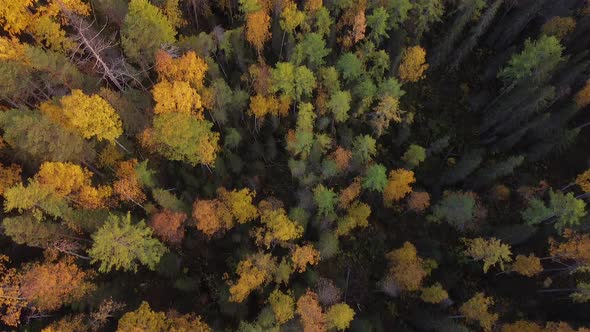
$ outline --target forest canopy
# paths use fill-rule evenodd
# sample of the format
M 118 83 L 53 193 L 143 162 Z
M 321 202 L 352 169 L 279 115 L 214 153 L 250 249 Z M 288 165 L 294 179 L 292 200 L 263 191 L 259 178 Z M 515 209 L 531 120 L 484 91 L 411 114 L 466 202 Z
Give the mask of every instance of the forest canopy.
M 83 331 L 229 331 L 248 332 L 271 331 L 588 331 L 590 303 L 590 154 L 590 2 L 583 0 L 0 0 L 0 289 L 0 331 L 78 332 Z

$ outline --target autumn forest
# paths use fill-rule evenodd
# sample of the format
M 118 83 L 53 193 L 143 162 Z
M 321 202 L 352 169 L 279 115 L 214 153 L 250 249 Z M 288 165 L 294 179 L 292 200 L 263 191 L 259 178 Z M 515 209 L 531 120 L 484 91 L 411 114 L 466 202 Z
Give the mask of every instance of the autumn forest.
M 243 332 L 413 331 L 590 332 L 590 327 L 590 179 L 590 2 L 583 0 L 0 0 L 0 331 Z

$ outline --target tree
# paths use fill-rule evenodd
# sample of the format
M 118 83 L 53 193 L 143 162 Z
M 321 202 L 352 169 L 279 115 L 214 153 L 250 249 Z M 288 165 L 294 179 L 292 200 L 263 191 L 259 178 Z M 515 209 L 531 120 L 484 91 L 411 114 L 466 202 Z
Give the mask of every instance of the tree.
M 236 271 L 239 277 L 236 283 L 230 283 L 230 290 L 229 288 L 230 295 L 229 302 L 242 302 L 251 292 L 269 281 L 270 281 L 271 275 L 269 272 L 269 265 L 274 264 L 270 254 L 258 254 L 257 256 L 248 258 L 239 262 Z
M 362 75 L 363 69 L 363 65 L 356 55 L 352 53 L 346 53 L 341 55 L 336 64 L 336 67 L 341 74 L 343 79 L 348 82 L 356 80 Z
M 269 209 L 261 209 L 261 214 L 260 218 L 264 227 L 261 227 L 254 230 L 254 234 L 256 239 L 256 243 L 261 246 L 266 246 L 267 249 L 276 243 L 282 243 L 300 238 L 303 234 L 303 227 L 289 219 L 284 209 L 281 208 L 277 209 L 267 208 Z
M 426 156 L 426 150 L 422 147 L 418 145 L 412 144 L 411 144 L 408 149 L 404 154 L 402 158 L 406 163 L 409 169 L 412 169 L 416 167 L 422 162 L 425 160 Z
M 381 40 L 389 36 L 387 32 L 388 26 L 389 15 L 386 10 L 382 7 L 374 8 L 371 14 L 367 16 L 367 25 L 370 31 L 367 37 L 377 45 L 380 44 Z
M 402 59 L 398 69 L 398 73 L 401 81 L 404 82 L 416 82 L 420 80 L 425 76 L 425 72 L 428 68 L 428 64 L 426 64 L 426 51 L 422 47 L 418 46 L 414 46 L 405 49 L 402 53 Z
M 571 261 L 575 262 L 574 269 L 579 267 L 584 269 L 590 265 L 590 235 L 583 233 L 575 232 L 567 228 L 562 235 L 566 241 L 560 243 L 552 239 L 549 240 L 550 247 L 549 251 L 550 255 L 562 261 Z
M 146 196 L 142 189 L 142 185 L 136 171 L 138 163 L 136 159 L 129 160 L 120 162 L 116 170 L 117 179 L 113 184 L 114 193 L 118 195 L 121 201 L 130 201 L 139 204 L 146 200 Z
M 246 15 L 246 40 L 254 47 L 256 51 L 260 54 L 264 46 L 265 42 L 271 38 L 270 25 L 271 18 L 266 11 L 261 9 L 254 12 L 248 13 Z
M 133 332 L 137 331 L 154 332 L 164 331 L 167 327 L 165 314 L 160 312 L 153 311 L 147 302 L 143 301 L 137 310 L 125 313 L 120 319 L 119 318 L 117 331 L 126 332 Z
M 432 24 L 439 21 L 443 15 L 444 11 L 444 3 L 440 0 L 412 0 L 412 6 L 410 10 L 410 17 L 409 19 L 413 21 L 412 24 L 414 27 L 414 32 L 418 39 L 421 37 L 424 32 L 427 32 Z M 405 1 L 399 1 L 405 5 Z
M 383 135 L 390 125 L 391 121 L 398 123 L 402 123 L 402 114 L 404 113 L 399 107 L 399 100 L 389 95 L 384 95 L 386 96 L 381 97 L 380 101 L 374 109 L 370 116 L 370 123 L 377 136 Z
M 351 99 L 351 95 L 349 91 L 336 91 L 330 98 L 327 105 L 328 109 L 334 114 L 334 120 L 337 122 L 345 122 L 349 118 L 349 114 Z
M 313 193 L 313 197 L 314 201 L 318 208 L 318 215 L 325 217 L 330 217 L 334 215 L 334 210 L 337 200 L 337 194 L 331 189 L 327 188 L 322 184 L 320 184 L 314 188 Z
M 127 215 L 122 217 L 114 215 L 110 215 L 106 222 L 97 232 L 92 235 L 93 243 L 92 248 L 88 251 L 93 263 L 100 262 L 99 272 L 110 272 L 111 270 L 136 271 L 139 265 L 145 265 L 151 270 L 155 269 L 162 256 L 167 250 L 164 245 L 152 237 L 152 230 L 146 226 L 143 220 L 136 224 L 132 224 L 130 212 Z
M 128 12 L 126 16 L 121 31 L 121 44 L 126 55 L 132 62 L 139 64 L 143 67 L 147 67 L 155 62 L 155 57 L 156 51 L 166 44 L 172 44 L 175 40 L 176 33 L 172 25 L 159 9 L 151 4 L 146 0 L 132 0 L 129 4 Z
M 21 167 L 17 164 L 12 164 L 9 166 L 5 166 L 0 163 L 0 195 L 2 195 L 7 188 L 11 187 L 17 183 L 21 181 L 21 175 L 22 171 Z
M 413 172 L 408 170 L 402 169 L 398 169 L 390 171 L 387 185 L 383 192 L 383 201 L 385 206 L 390 206 L 394 203 L 401 200 L 408 194 L 412 192 L 410 185 L 416 181 L 415 177 Z
M 540 259 L 533 254 L 528 255 L 530 256 L 521 255 L 517 255 L 514 262 L 511 267 L 511 271 L 515 272 L 523 276 L 532 277 L 543 271 L 543 267 L 542 267 Z
M 541 31 L 548 36 L 554 36 L 560 40 L 565 39 L 569 34 L 575 30 L 576 26 L 576 22 L 574 18 L 570 17 L 565 17 L 555 16 L 548 21 L 541 27 Z
M 184 161 L 194 165 L 201 163 L 207 165 L 213 165 L 219 148 L 218 143 L 220 138 L 219 133 L 211 131 L 213 124 L 205 120 L 199 119 L 189 114 L 183 113 L 165 113 L 154 117 L 153 137 L 152 138 L 157 150 L 170 160 L 175 160 Z
M 485 297 L 484 293 L 478 293 L 469 300 L 461 305 L 459 312 L 464 315 L 467 320 L 472 321 L 478 322 L 482 329 L 486 331 L 490 331 L 495 323 L 498 319 L 498 314 L 493 314 L 489 312 L 489 307 L 494 304 L 493 299 L 489 297 Z
M 350 325 L 350 323 L 354 318 L 355 314 L 354 310 L 349 307 L 346 303 L 339 303 L 334 305 L 329 308 L 325 315 L 328 328 L 333 328 L 340 331 L 347 329 Z
M 292 55 L 291 56 L 291 61 L 299 65 L 303 63 L 307 64 L 307 66 L 313 69 L 322 66 L 325 62 L 324 58 L 332 51 L 326 47 L 326 43 L 320 33 L 311 32 L 313 33 L 306 33 L 301 41 L 296 45 Z
M 308 244 L 301 246 L 296 246 L 292 253 L 291 259 L 292 259 L 295 270 L 299 272 L 305 272 L 307 268 L 307 265 L 317 265 L 320 260 L 320 255 L 319 251 L 315 249 L 313 245 Z
M 233 217 L 240 225 L 258 218 L 258 212 L 256 208 L 252 203 L 256 194 L 257 193 L 246 188 L 238 190 L 234 189 L 229 191 L 222 187 L 217 189 L 217 193 L 220 199 L 228 208 Z
M 229 226 L 224 225 L 219 213 L 218 209 L 220 204 L 219 200 L 196 200 L 193 204 L 193 210 L 192 214 L 193 218 L 197 221 L 196 225 L 197 229 L 205 234 L 210 237 L 217 232 Z
M 378 192 L 383 192 L 387 185 L 388 185 L 388 181 L 386 173 L 386 167 L 380 164 L 374 164 L 369 166 L 363 179 L 362 188 Z
M 362 165 L 368 163 L 375 156 L 377 152 L 376 147 L 376 143 L 375 139 L 368 135 L 360 135 L 355 137 L 353 142 L 352 149 L 352 153 L 353 159 L 358 165 Z
M 161 238 L 165 242 L 175 245 L 179 245 L 182 241 L 185 234 L 184 227 L 184 223 L 187 217 L 185 213 L 173 211 L 166 209 L 153 215 L 149 225 L 157 237 Z
M 527 39 L 525 42 L 524 50 L 520 53 L 512 56 L 505 68 L 499 72 L 498 77 L 505 81 L 507 85 L 515 84 L 527 78 L 538 78 L 543 76 L 553 70 L 562 59 L 562 54 L 563 48 L 560 44 L 557 38 L 550 36 L 543 35 L 538 40 L 534 41 Z
M 21 310 L 27 306 L 26 298 L 20 296 L 20 282 L 21 276 L 16 269 L 8 267 L 9 259 L 6 255 L 0 255 L 0 318 L 3 323 L 9 326 L 13 326 L 15 327 L 19 325 L 21 317 Z
M 177 58 L 173 58 L 168 52 L 159 49 L 156 53 L 156 66 L 155 68 L 160 78 L 160 81 L 171 81 L 169 82 L 179 81 L 188 82 L 192 88 L 199 89 L 203 87 L 205 75 L 208 69 L 208 63 L 200 57 L 193 51 L 189 51 Z
M 506 244 L 501 243 L 501 241 L 495 238 L 486 239 L 480 238 L 473 239 L 468 239 L 464 240 L 467 247 L 464 253 L 476 261 L 484 261 L 483 270 L 486 274 L 490 267 L 494 267 L 497 263 L 504 272 L 504 263 L 512 262 L 510 246 Z
M 95 137 L 99 140 L 107 140 L 112 142 L 123 133 L 121 121 L 113 107 L 105 100 L 98 95 L 87 96 L 80 90 L 72 90 L 70 95 L 62 97 L 57 105 L 49 102 L 41 104 L 40 110 L 50 118 L 61 125 L 78 133 L 87 139 Z
M 523 219 L 529 224 L 533 225 L 550 220 L 555 217 L 554 226 L 560 234 L 565 228 L 574 226 L 579 224 L 581 220 L 586 214 L 585 208 L 586 204 L 583 200 L 576 198 L 572 192 L 565 194 L 561 192 L 556 192 L 549 190 L 549 205 L 547 206 L 540 200 L 535 198 L 529 201 L 527 209 L 522 212 Z
M 154 85 L 152 92 L 156 103 L 154 110 L 154 114 L 163 114 L 173 112 L 185 113 L 194 115 L 199 119 L 203 119 L 201 98 L 197 91 L 192 88 L 188 82 L 182 81 L 162 81 Z
M 425 211 L 430 205 L 430 195 L 426 192 L 411 192 L 408 199 L 408 209 L 417 213 L 421 213 Z
M 518 320 L 513 323 L 503 324 L 502 327 L 501 332 L 519 332 L 523 331 L 528 332 L 537 332 L 542 331 L 542 328 L 536 323 L 528 321 L 522 320 Z
M 274 313 L 276 321 L 280 324 L 284 324 L 286 322 L 290 320 L 294 317 L 295 309 L 295 302 L 293 298 L 290 294 L 286 294 L 277 289 L 276 289 L 269 295 L 269 302 Z
M 434 304 L 439 303 L 448 299 L 448 294 L 446 290 L 439 284 L 441 283 L 437 283 L 429 287 L 422 288 L 420 298 L 425 302 Z
M 423 281 L 430 273 L 426 263 L 422 258 L 417 255 L 417 251 L 413 244 L 409 242 L 405 242 L 403 246 L 400 248 L 393 250 L 386 254 L 386 257 L 389 263 L 388 273 L 386 279 L 391 278 L 397 288 L 402 291 L 414 291 L 419 290 Z
M 17 155 L 26 160 L 40 163 L 45 160 L 62 161 L 79 161 L 84 158 L 85 143 L 81 136 L 66 130 L 61 126 L 56 124 L 47 117 L 38 112 L 31 111 L 26 109 L 13 109 L 8 111 L 0 113 L 0 126 L 4 130 L 3 137 L 4 141 L 17 151 Z
M 582 173 L 577 176 L 575 180 L 575 184 L 577 185 L 586 193 L 590 192 L 590 169 Z
M 327 330 L 327 323 L 326 318 L 318 301 L 318 297 L 316 293 L 315 293 L 310 290 L 306 290 L 308 291 L 297 300 L 297 307 L 296 312 L 300 315 L 303 328 L 303 332 L 322 332 Z
M 462 231 L 472 227 L 471 223 L 474 221 L 476 209 L 476 202 L 473 194 L 460 192 L 445 192 L 442 200 L 433 207 L 433 211 L 432 218 L 435 220 L 444 220 L 457 229 Z
M 20 284 L 21 296 L 25 298 L 35 306 L 38 310 L 45 311 L 51 311 L 59 309 L 62 305 L 72 303 L 79 300 L 93 289 L 93 285 L 90 281 L 91 274 L 81 270 L 71 259 L 67 259 L 56 262 L 48 262 L 41 264 L 38 263 L 25 267 Z
M 350 234 L 350 232 L 356 228 L 363 228 L 367 227 L 369 223 L 367 218 L 370 216 L 371 212 L 369 205 L 359 202 L 355 202 L 347 208 L 347 214 L 339 219 L 336 231 L 336 235 L 341 236 Z

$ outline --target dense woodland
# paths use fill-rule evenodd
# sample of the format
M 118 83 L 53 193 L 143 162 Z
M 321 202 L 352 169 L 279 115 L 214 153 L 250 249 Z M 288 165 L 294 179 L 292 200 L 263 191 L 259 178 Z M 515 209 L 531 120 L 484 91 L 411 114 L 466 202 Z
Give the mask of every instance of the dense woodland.
M 590 3 L 579 0 L 0 0 L 0 205 L 0 331 L 153 331 L 460 331 L 590 331 L 590 216 L 585 209 L 590 193 Z

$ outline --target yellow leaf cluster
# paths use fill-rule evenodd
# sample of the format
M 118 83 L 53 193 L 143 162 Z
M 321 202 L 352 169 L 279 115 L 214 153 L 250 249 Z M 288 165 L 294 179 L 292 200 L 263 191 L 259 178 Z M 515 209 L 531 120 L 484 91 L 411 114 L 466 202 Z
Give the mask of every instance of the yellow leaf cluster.
M 424 302 L 436 304 L 448 299 L 448 294 L 446 290 L 438 283 L 437 283 L 432 286 L 423 288 L 421 291 L 421 298 Z
M 156 70 L 161 80 L 176 81 L 181 81 L 188 82 L 193 88 L 198 89 L 202 88 L 205 75 L 208 69 L 208 64 L 193 51 L 189 51 L 180 57 L 175 59 L 168 53 L 160 49 L 156 54 Z
M 493 314 L 489 312 L 489 307 L 494 304 L 493 299 L 489 297 L 485 297 L 483 293 L 477 293 L 476 295 L 466 302 L 459 308 L 459 312 L 464 315 L 466 319 L 478 322 L 484 331 L 488 331 L 492 330 L 493 325 L 498 319 L 498 314 Z
M 21 167 L 17 164 L 11 164 L 10 166 L 6 167 L 0 164 L 0 195 L 2 195 L 7 188 L 11 187 L 17 183 L 21 181 L 21 175 L 22 171 Z
M 420 289 L 423 279 L 428 275 L 428 271 L 424 267 L 424 261 L 417 254 L 416 248 L 409 242 L 405 242 L 401 248 L 393 250 L 385 255 L 389 262 L 389 276 L 395 283 L 398 288 L 403 291 L 415 291 Z
M 416 181 L 415 177 L 413 172 L 405 169 L 397 169 L 393 170 L 389 173 L 389 177 L 387 185 L 383 192 L 383 200 L 385 206 L 391 206 L 395 202 L 399 201 L 405 197 L 405 196 L 413 191 L 410 185 Z
M 33 18 L 28 6 L 32 6 L 36 1 L 32 0 L 0 0 L 0 24 L 11 36 L 15 36 L 21 33 L 31 22 Z
M 425 72 L 429 66 L 426 62 L 426 53 L 425 49 L 419 46 L 414 46 L 405 49 L 402 54 L 402 59 L 398 71 L 400 79 L 405 82 L 416 82 L 423 78 Z
M 252 203 L 255 193 L 246 188 L 229 191 L 222 187 L 217 190 L 218 198 L 210 200 L 196 200 L 193 205 L 193 216 L 197 222 L 195 227 L 210 237 L 217 232 L 223 230 L 228 230 L 232 228 L 236 222 L 242 224 L 250 221 L 258 217 L 258 212 L 256 208 Z
M 271 19 L 269 15 L 266 11 L 262 10 L 257 11 L 252 13 L 247 14 L 246 19 L 246 39 L 256 50 L 259 54 L 261 52 L 264 46 L 265 42 L 271 38 L 270 25 Z
M 273 264 L 274 262 L 270 254 L 258 254 L 252 257 L 239 262 L 236 271 L 239 277 L 236 283 L 230 283 L 230 287 L 229 289 L 230 295 L 229 302 L 242 302 L 251 292 L 271 280 L 271 273 L 268 271 L 273 268 Z
M 320 259 L 320 255 L 319 251 L 314 248 L 312 244 L 307 244 L 303 246 L 296 246 L 292 253 L 292 257 L 291 258 L 295 267 L 296 271 L 301 272 L 305 272 L 308 264 L 311 265 L 315 265 L 319 263 Z
M 266 97 L 261 95 L 250 96 L 250 105 L 249 110 L 250 114 L 254 115 L 256 118 L 263 119 L 267 114 L 278 115 L 279 107 L 279 102 L 277 98 L 273 96 Z
M 368 217 L 370 216 L 371 212 L 369 205 L 359 202 L 355 202 L 348 208 L 346 216 L 345 216 L 338 221 L 338 225 L 335 233 L 339 236 L 351 234 L 349 233 L 356 228 L 364 228 L 368 226 Z
M 154 85 L 152 92 L 156 105 L 154 108 L 154 113 L 161 114 L 173 112 L 194 114 L 198 119 L 203 119 L 201 98 L 197 91 L 191 87 L 189 83 L 185 81 L 171 81 L 164 80 Z
M 303 227 L 300 225 L 289 219 L 284 209 L 280 208 L 276 209 L 264 209 L 261 213 L 261 221 L 264 226 L 257 228 L 254 232 L 256 239 L 256 243 L 261 246 L 266 246 L 268 249 L 275 242 L 281 243 L 300 238 L 303 234 Z
M 256 193 L 246 188 L 239 190 L 235 190 L 229 191 L 222 187 L 217 190 L 218 196 L 221 200 L 229 209 L 231 213 L 238 223 L 241 224 L 254 220 L 258 217 L 258 212 L 256 208 L 252 203 Z
M 46 102 L 40 105 L 40 110 L 52 119 L 65 127 L 77 132 L 87 139 L 95 137 L 99 140 L 107 140 L 112 142 L 123 133 L 121 120 L 115 110 L 108 102 L 98 95 L 87 96 L 80 90 L 76 89 L 69 95 L 61 98 L 58 105 L 50 102 Z
M 346 303 L 339 303 L 334 305 L 329 308 L 326 314 L 326 320 L 328 324 L 329 328 L 333 328 L 340 331 L 347 329 L 350 325 L 350 322 L 354 319 L 355 313 Z
M 540 259 L 531 253 L 529 256 L 521 255 L 517 255 L 514 262 L 512 266 L 512 271 L 513 271 L 524 276 L 531 277 L 535 276 L 543 270 Z
M 275 318 L 278 324 L 282 324 L 288 321 L 294 317 L 294 310 L 295 302 L 292 296 L 284 293 L 277 289 L 275 289 L 270 295 L 269 300 L 270 304 L 275 316 Z

